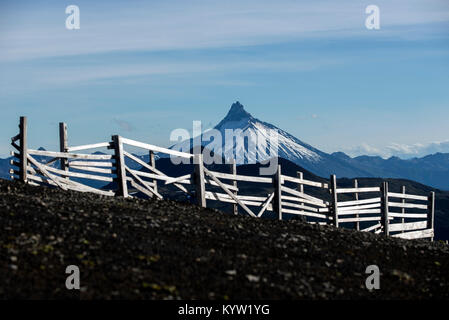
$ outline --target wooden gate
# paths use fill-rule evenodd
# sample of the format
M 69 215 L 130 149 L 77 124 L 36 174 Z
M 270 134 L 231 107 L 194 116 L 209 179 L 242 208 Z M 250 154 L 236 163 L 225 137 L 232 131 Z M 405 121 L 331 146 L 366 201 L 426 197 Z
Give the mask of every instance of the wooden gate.
M 275 176 L 253 176 L 238 174 L 236 163 L 231 163 L 231 173 L 220 172 L 205 167 L 202 154 L 194 154 L 172 150 L 114 135 L 111 141 L 68 147 L 67 128 L 65 123 L 59 124 L 60 151 L 52 151 L 29 149 L 27 145 L 27 117 L 20 117 L 19 134 L 13 137 L 11 144 L 14 148 L 11 173 L 12 177 L 33 185 L 47 185 L 69 190 L 94 193 L 110 196 L 134 197 L 138 194 L 157 199 L 163 199 L 162 186 L 174 188 L 183 195 L 194 199 L 199 206 L 206 207 L 209 200 L 232 204 L 234 215 L 240 210 L 253 217 L 261 217 L 269 213 L 273 214 L 280 220 L 301 216 L 310 223 L 329 224 L 336 226 L 352 226 L 361 231 L 379 233 L 405 239 L 426 238 L 434 238 L 435 193 L 431 192 L 429 196 L 406 194 L 404 186 L 400 192 L 390 192 L 388 182 L 383 182 L 382 186 L 360 187 L 356 179 L 352 188 L 338 188 L 335 174 L 330 177 L 330 184 L 304 179 L 303 173 L 298 172 L 296 177 L 283 174 L 279 164 Z M 156 168 L 156 158 L 159 154 L 179 158 L 193 164 L 193 172 L 176 176 Z M 131 152 L 131 148 L 145 151 L 149 160 L 145 162 L 143 157 Z M 243 192 L 242 184 L 253 184 L 258 188 L 248 188 Z M 258 189 L 268 191 L 263 193 L 253 191 Z

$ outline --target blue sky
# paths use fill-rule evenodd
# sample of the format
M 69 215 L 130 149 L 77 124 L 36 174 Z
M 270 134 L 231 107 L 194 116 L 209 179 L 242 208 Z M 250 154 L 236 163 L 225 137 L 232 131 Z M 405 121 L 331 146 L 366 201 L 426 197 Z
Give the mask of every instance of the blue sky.
M 17 133 L 18 116 L 29 116 L 31 146 L 57 149 L 57 122 L 68 122 L 70 146 L 108 140 L 112 133 L 168 147 L 170 132 L 176 128 L 192 128 L 192 120 L 202 120 L 205 129 L 218 123 L 235 100 L 239 100 L 255 117 L 272 123 L 326 152 L 343 151 L 353 154 L 399 155 L 405 157 L 439 151 L 449 152 L 449 6 L 446 0 L 370 1 L 353 0 L 333 1 L 214 1 L 34 1 L 0 1 L 0 107 L 2 118 L 0 129 L 0 157 L 10 153 L 9 138 Z M 380 9 L 381 30 L 365 29 L 365 7 L 375 3 Z M 65 8 L 72 3 L 80 7 L 81 25 L 80 30 L 67 30 Z

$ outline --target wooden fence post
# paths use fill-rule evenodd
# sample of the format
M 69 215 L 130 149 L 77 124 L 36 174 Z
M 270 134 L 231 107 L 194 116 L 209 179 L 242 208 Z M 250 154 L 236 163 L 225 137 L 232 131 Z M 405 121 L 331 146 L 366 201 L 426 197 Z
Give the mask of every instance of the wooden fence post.
M 406 187 L 404 186 L 402 186 L 402 194 L 406 194 Z M 402 227 L 404 227 L 405 220 L 406 219 L 402 217 L 401 219 Z M 402 204 L 405 204 L 406 203 L 406 199 L 404 197 L 402 200 Z M 405 214 L 405 208 L 401 208 L 401 213 L 404 214 Z M 401 233 L 404 233 L 404 228 L 402 228 Z
M 195 193 L 197 205 L 204 208 L 206 207 L 205 188 L 204 165 L 203 161 L 203 157 L 201 153 L 194 155 L 194 176 L 196 193 Z
M 302 193 L 304 193 L 304 184 L 300 183 L 299 183 L 298 187 L 298 191 Z M 300 178 L 298 179 L 303 180 L 304 176 L 303 178 L 303 172 L 297 171 L 297 178 Z M 304 205 L 304 203 L 300 202 L 299 205 Z
M 383 218 L 382 218 L 384 229 L 384 234 L 388 236 L 389 234 L 389 211 L 388 186 L 388 182 L 384 181 L 381 188 L 382 192 L 382 210 Z
M 27 155 L 28 152 L 27 147 L 27 117 L 21 115 L 20 119 L 20 123 L 19 127 L 20 131 L 19 136 L 20 134 L 20 153 L 19 151 L 20 157 L 19 179 L 24 182 L 27 182 L 27 166 L 28 162 Z
M 338 227 L 339 226 L 338 215 L 338 201 L 337 186 L 337 182 L 336 175 L 331 175 L 330 180 L 331 185 L 332 201 L 332 206 L 333 218 L 334 226 Z
M 124 158 L 123 148 L 123 144 L 119 135 L 112 135 L 112 139 L 114 150 L 114 155 L 116 167 L 117 175 L 118 194 L 119 196 L 128 197 L 128 193 L 126 175 L 126 170 Z
M 233 158 L 232 160 L 231 167 L 231 173 L 234 175 L 238 174 L 237 173 L 236 162 Z M 234 215 L 237 215 L 238 213 L 238 206 L 236 202 L 234 205 L 233 203 L 233 211 Z M 233 180 L 233 186 L 237 188 L 237 180 Z M 238 191 L 234 191 L 234 194 L 237 196 Z
M 431 191 L 429 196 L 428 199 L 428 212 L 427 229 L 430 229 L 434 230 L 434 223 L 435 205 L 435 192 Z M 435 237 L 431 237 L 431 241 L 433 241 Z
M 360 229 L 360 222 L 358 221 L 356 221 L 356 230 L 359 231 Z M 356 178 L 354 181 L 354 188 L 358 189 L 358 181 Z M 355 197 L 356 202 L 357 201 L 359 200 L 359 196 L 358 192 L 356 192 L 354 193 Z M 355 215 L 357 219 L 361 216 L 358 213 Z
M 152 168 L 156 168 L 155 156 L 154 151 L 150 150 L 149 155 L 149 164 Z M 153 188 L 156 193 L 158 192 L 157 179 L 153 179 L 154 186 L 153 187 Z
M 67 127 L 66 123 L 60 121 L 59 126 L 59 132 L 60 148 L 60 152 L 65 153 L 67 152 L 68 146 Z M 68 159 L 66 158 L 60 158 L 60 169 L 64 171 L 68 171 Z M 69 176 L 65 176 L 66 179 L 69 179 Z
M 278 214 L 278 219 L 282 221 L 282 191 L 281 193 L 282 181 L 281 166 L 279 163 L 277 171 L 273 180 L 274 184 L 274 191 L 275 195 L 273 199 L 273 208 L 274 212 Z

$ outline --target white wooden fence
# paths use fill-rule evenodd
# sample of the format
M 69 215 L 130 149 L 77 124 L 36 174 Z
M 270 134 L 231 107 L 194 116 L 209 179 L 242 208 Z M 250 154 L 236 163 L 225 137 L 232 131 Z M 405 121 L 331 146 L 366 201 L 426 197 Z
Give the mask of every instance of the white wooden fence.
M 435 193 L 431 192 L 429 196 L 406 194 L 404 186 L 400 193 L 389 192 L 387 181 L 379 187 L 359 187 L 356 179 L 352 188 L 338 188 L 335 174 L 331 176 L 329 184 L 304 179 L 301 171 L 294 177 L 282 174 L 281 164 L 274 176 L 250 176 L 237 174 L 237 166 L 232 162 L 230 173 L 213 171 L 205 167 L 201 154 L 192 154 L 172 150 L 114 135 L 110 141 L 72 147 L 68 146 L 66 123 L 59 124 L 60 151 L 50 151 L 27 149 L 27 117 L 20 117 L 19 134 L 12 138 L 12 145 L 18 152 L 11 152 L 15 159 L 11 161 L 11 178 L 20 180 L 33 185 L 50 185 L 66 190 L 89 192 L 110 196 L 134 197 L 137 193 L 153 198 L 163 199 L 163 195 L 159 192 L 158 185 L 172 185 L 181 192 L 194 197 L 195 201 L 199 206 L 206 207 L 208 201 L 216 201 L 232 204 L 234 215 L 241 211 L 253 217 L 260 217 L 269 212 L 274 213 L 279 220 L 296 215 L 304 217 L 311 223 L 330 224 L 337 226 L 352 226 L 361 231 L 378 233 L 406 239 L 427 238 L 433 240 L 434 232 Z M 155 153 L 164 154 L 187 159 L 194 164 L 194 172 L 175 177 L 156 169 Z M 265 195 L 239 193 L 238 182 L 242 182 L 271 187 L 272 191 Z M 327 200 L 305 193 L 305 187 L 325 191 L 329 196 Z M 141 149 L 149 153 L 149 164 L 128 150 L 129 147 Z M 86 150 L 103 149 L 102 153 L 87 153 Z M 102 183 L 102 187 L 94 187 L 92 182 Z M 143 170 L 132 169 L 140 166 Z M 130 161 L 136 165 L 131 167 Z M 340 200 L 344 194 L 346 199 Z

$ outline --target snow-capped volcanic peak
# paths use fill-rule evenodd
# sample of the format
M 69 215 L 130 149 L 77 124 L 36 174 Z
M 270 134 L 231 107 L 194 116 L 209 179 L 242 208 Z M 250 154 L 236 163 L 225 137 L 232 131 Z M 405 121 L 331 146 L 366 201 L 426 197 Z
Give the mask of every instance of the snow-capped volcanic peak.
M 226 138 L 226 129 L 241 129 L 241 135 L 249 140 L 246 145 L 252 145 L 266 146 L 266 148 L 257 147 L 257 152 L 252 147 L 242 151 L 242 145 L 235 142 L 232 149 L 235 151 L 235 155 L 237 162 L 243 157 L 245 163 L 252 163 L 265 160 L 273 156 L 270 150 L 271 143 L 275 133 L 277 131 L 278 156 L 296 162 L 299 160 L 317 161 L 321 160 L 320 151 L 303 142 L 286 132 L 271 124 L 259 120 L 246 111 L 241 103 L 237 101 L 233 103 L 227 115 L 214 129 L 219 130 L 223 138 Z M 224 154 L 227 159 L 233 155 L 228 142 L 227 148 L 223 145 Z M 241 156 L 244 151 L 247 151 L 247 156 Z M 203 143 L 204 147 L 208 145 Z
M 229 111 L 223 120 L 213 128 L 205 131 L 198 137 L 185 140 L 171 147 L 172 149 L 187 152 L 192 148 L 199 145 L 201 140 L 201 145 L 220 157 L 222 157 L 228 161 L 232 159 L 238 164 L 243 164 L 261 162 L 274 157 L 280 157 L 291 161 L 300 165 L 311 165 L 308 167 L 314 167 L 326 154 L 303 142 L 286 132 L 269 123 L 258 120 L 245 110 L 243 105 L 238 101 L 233 103 Z

